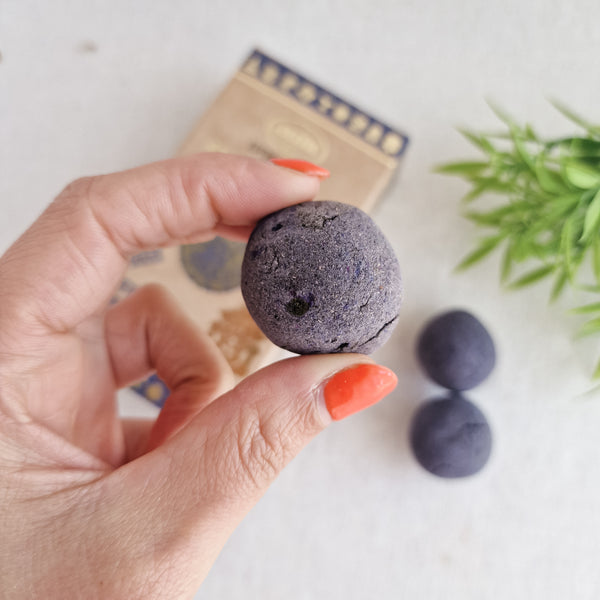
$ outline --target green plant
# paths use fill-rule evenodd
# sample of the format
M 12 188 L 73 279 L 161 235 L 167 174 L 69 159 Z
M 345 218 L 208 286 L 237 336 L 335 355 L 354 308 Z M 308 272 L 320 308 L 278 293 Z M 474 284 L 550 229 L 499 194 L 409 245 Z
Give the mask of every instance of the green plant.
M 472 187 L 463 200 L 465 208 L 464 216 L 488 231 L 457 268 L 464 269 L 476 263 L 496 250 L 503 249 L 500 279 L 509 289 L 521 288 L 547 278 L 553 278 L 551 299 L 555 300 L 569 286 L 596 295 L 593 302 L 574 308 L 572 312 L 590 317 L 579 330 L 579 335 L 600 334 L 600 127 L 589 123 L 560 104 L 553 104 L 568 119 L 584 131 L 581 135 L 556 139 L 542 139 L 530 125 L 521 126 L 497 108 L 492 108 L 505 126 L 505 131 L 497 134 L 485 134 L 462 130 L 462 134 L 484 154 L 483 160 L 444 164 L 436 170 L 440 173 L 458 176 L 466 180 Z M 473 203 L 487 201 L 485 209 L 473 210 Z M 593 376 L 600 377 L 600 361 Z

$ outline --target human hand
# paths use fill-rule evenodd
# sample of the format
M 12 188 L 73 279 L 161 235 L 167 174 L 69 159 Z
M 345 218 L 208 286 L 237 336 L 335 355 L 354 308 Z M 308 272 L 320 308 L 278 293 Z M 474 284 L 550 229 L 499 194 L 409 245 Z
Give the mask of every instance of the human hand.
M 196 329 L 163 288 L 148 285 L 113 307 L 107 307 L 133 253 L 162 246 L 205 241 L 217 234 L 244 239 L 259 218 L 280 208 L 315 197 L 319 180 L 259 161 L 227 155 L 207 154 L 161 162 L 124 172 L 79 180 L 68 186 L 0 261 L 0 596 L 9 599 L 122 599 L 189 598 L 194 594 L 231 532 L 288 462 L 334 418 L 341 418 L 380 399 L 396 385 L 395 375 L 363 356 L 348 354 L 297 357 L 276 363 L 250 376 L 233 389 L 230 369 L 210 338 Z M 115 391 L 156 371 L 172 391 L 155 423 L 118 418 Z

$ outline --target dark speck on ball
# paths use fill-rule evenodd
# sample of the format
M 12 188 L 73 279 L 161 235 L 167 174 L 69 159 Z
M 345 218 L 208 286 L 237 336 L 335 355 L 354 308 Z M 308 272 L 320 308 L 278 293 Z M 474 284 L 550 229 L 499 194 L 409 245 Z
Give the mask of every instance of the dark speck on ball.
M 360 209 L 347 204 L 330 201 L 314 201 L 288 207 L 265 217 L 258 223 L 249 240 L 243 261 L 241 288 L 248 310 L 265 335 L 278 346 L 299 354 L 347 352 L 371 353 L 388 339 L 397 321 L 401 300 L 401 285 L 399 265 L 391 246 L 372 219 Z
M 458 394 L 454 394 L 449 397 L 435 399 L 424 404 L 416 413 L 413 419 L 410 435 L 411 445 L 416 458 L 427 471 L 444 478 L 454 478 L 470 476 L 481 470 L 487 462 L 491 452 L 492 440 L 490 427 L 483 413 L 472 403 Z
M 493 341 L 487 330 L 475 316 L 463 310 L 455 310 L 438 315 L 426 325 L 419 337 L 417 348 L 418 357 L 425 371 L 435 382 L 449 389 L 460 391 L 471 389 L 480 383 L 490 374 L 495 364 L 496 355 Z

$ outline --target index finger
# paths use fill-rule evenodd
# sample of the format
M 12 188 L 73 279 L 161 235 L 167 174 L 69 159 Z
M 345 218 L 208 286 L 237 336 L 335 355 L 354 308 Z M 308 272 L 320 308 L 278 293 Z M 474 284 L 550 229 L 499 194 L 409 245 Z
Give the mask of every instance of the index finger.
M 270 163 L 244 157 L 224 154 L 200 154 L 164 161 L 122 172 L 79 180 L 68 186 L 0 260 L 0 332 L 16 323 L 40 333 L 44 331 L 60 332 L 70 330 L 87 317 L 104 309 L 124 273 L 129 258 L 139 251 L 210 238 L 219 232 L 252 226 L 262 216 L 286 206 L 313 198 L 318 190 L 318 179 L 275 166 Z

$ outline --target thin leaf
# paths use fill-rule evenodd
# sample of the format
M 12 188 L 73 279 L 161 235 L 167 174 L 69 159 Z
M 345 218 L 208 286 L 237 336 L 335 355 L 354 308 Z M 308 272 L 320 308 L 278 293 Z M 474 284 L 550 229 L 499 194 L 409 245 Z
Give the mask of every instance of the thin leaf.
M 516 289 L 521 288 L 539 281 L 547 276 L 555 270 L 555 265 L 547 265 L 540 268 L 538 268 L 525 274 L 510 284 L 509 288 Z
M 595 379 L 600 379 L 600 362 L 599 360 L 592 375 L 592 379 L 597 380 Z
M 494 213 L 484 213 L 469 211 L 462 214 L 467 219 L 483 227 L 498 227 L 501 221 L 501 217 L 493 214 Z
M 527 259 L 530 255 L 530 241 L 523 235 L 515 235 L 515 230 L 513 226 L 510 226 L 509 230 L 511 231 L 512 244 L 511 251 L 511 256 L 514 263 L 520 263 Z M 524 227 L 520 228 L 524 230 Z
M 539 142 L 539 139 L 533 128 L 530 124 L 526 124 L 524 130 L 525 139 L 529 141 L 535 142 Z
M 478 184 L 473 187 L 471 191 L 466 194 L 462 199 L 462 203 L 466 204 L 470 203 L 477 199 L 486 192 L 486 188 L 483 184 Z
M 551 99 L 550 101 L 555 108 L 569 120 L 578 125 L 594 137 L 600 137 L 600 127 L 593 125 L 572 111 L 563 104 L 556 100 Z
M 552 289 L 550 297 L 550 301 L 553 302 L 557 300 L 560 296 L 563 291 L 565 286 L 568 281 L 568 276 L 567 272 L 563 269 L 561 269 L 555 279 Z
M 512 186 L 508 183 L 499 182 L 496 178 L 478 178 L 471 181 L 474 185 L 473 189 L 462 198 L 464 204 L 469 203 L 481 196 L 482 194 L 490 192 L 505 193 L 509 193 L 514 190 L 514 186 Z
M 573 215 L 566 220 L 561 233 L 560 247 L 564 260 L 565 269 L 570 280 L 572 280 L 572 276 L 574 267 L 572 256 L 573 243 L 574 239 L 573 233 L 574 227 L 574 222 Z
M 505 284 L 508 280 L 511 274 L 512 270 L 513 263 L 512 250 L 512 245 L 508 244 L 504 253 L 501 265 L 501 274 L 500 272 L 501 283 Z
M 492 144 L 485 136 L 476 134 L 467 130 L 459 129 L 459 132 L 474 145 L 487 154 L 492 155 L 496 153 L 496 150 Z
M 465 211 L 463 214 L 464 217 L 478 224 L 485 226 L 499 226 L 508 216 L 515 215 L 520 220 L 526 211 L 532 207 L 528 201 L 520 201 L 518 202 L 512 202 L 491 211 L 486 212 L 472 211 Z
M 579 329 L 577 333 L 577 337 L 584 337 L 595 334 L 600 332 L 600 317 L 592 319 L 583 324 L 583 326 Z
M 545 163 L 545 154 L 541 153 L 537 158 L 535 165 L 535 172 L 540 186 L 543 190 L 552 194 L 562 194 L 568 191 L 562 178 L 559 173 L 548 168 Z
M 487 103 L 490 108 L 500 120 L 510 127 L 515 127 L 515 120 L 511 117 L 505 112 L 501 109 L 491 100 L 487 100 Z
M 535 160 L 531 154 L 528 151 L 517 129 L 515 128 L 511 128 L 511 134 L 515 148 L 523 161 L 527 165 L 531 171 L 535 173 L 536 166 L 535 164 Z
M 570 212 L 572 208 L 576 206 L 580 199 L 579 193 L 555 197 L 550 203 L 547 204 L 549 209 L 544 219 L 549 221 L 549 225 L 554 224 L 564 215 Z
M 587 208 L 584 221 L 583 232 L 579 240 L 586 243 L 593 234 L 596 233 L 600 224 L 600 190 L 598 190 Z
M 573 309 L 572 308 L 570 312 L 574 314 L 586 314 L 595 312 L 600 311 L 600 302 L 596 302 L 598 303 L 593 303 L 580 306 Z
M 491 236 L 483 239 L 474 250 L 463 259 L 456 268 L 456 270 L 463 270 L 478 262 L 493 251 L 503 239 L 503 235 L 499 235 L 495 236 Z
M 594 238 L 593 244 L 592 255 L 592 264 L 594 273 L 596 280 L 600 285 L 600 236 Z
M 564 173 L 567 181 L 576 187 L 587 190 L 600 184 L 600 172 L 591 168 L 580 161 L 570 161 L 564 164 Z
M 484 170 L 489 167 L 489 163 L 478 161 L 464 161 L 460 162 L 456 162 L 443 165 L 436 168 L 435 172 L 443 174 L 454 174 L 464 176 L 466 177 L 478 175 Z
M 587 138 L 572 138 L 568 141 L 570 142 L 569 147 L 570 154 L 575 157 L 588 158 L 595 157 L 600 158 L 600 140 L 595 140 Z

